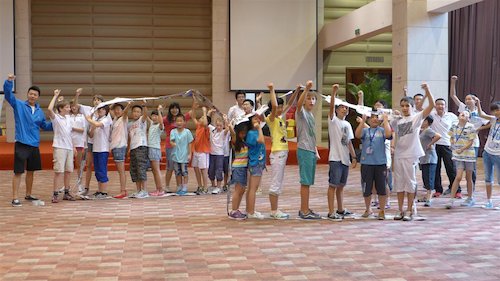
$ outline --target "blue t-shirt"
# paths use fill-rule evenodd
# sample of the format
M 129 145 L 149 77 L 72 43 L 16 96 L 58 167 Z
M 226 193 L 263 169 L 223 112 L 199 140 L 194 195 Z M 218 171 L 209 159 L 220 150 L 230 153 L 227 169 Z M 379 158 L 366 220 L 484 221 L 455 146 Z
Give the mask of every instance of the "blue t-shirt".
M 188 163 L 188 157 L 189 147 L 190 143 L 194 140 L 192 134 L 189 130 L 185 128 L 182 132 L 179 132 L 178 129 L 173 129 L 170 134 L 170 140 L 176 144 L 172 152 L 172 161 L 179 163 Z
M 261 143 L 258 143 L 257 140 L 259 136 L 259 134 L 257 130 L 251 130 L 247 132 L 246 141 L 246 143 L 248 147 L 248 161 L 249 159 L 248 166 L 251 167 L 256 166 L 259 164 L 265 164 L 265 144 Z
M 361 159 L 360 163 L 366 165 L 385 165 L 387 162 L 385 151 L 385 130 L 381 126 L 376 128 L 364 128 L 361 139 L 362 143 Z

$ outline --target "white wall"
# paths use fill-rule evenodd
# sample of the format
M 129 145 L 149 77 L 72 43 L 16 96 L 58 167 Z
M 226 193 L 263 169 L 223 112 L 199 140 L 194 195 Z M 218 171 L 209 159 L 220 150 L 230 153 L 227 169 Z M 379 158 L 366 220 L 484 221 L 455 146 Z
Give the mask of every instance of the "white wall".
M 14 73 L 14 0 L 0 0 L 0 38 L 3 38 L 0 41 L 0 79 L 3 87 L 3 81 L 4 77 L 6 77 L 8 73 Z M 0 94 L 0 124 L 3 124 L 5 121 L 2 116 L 2 111 L 4 96 Z

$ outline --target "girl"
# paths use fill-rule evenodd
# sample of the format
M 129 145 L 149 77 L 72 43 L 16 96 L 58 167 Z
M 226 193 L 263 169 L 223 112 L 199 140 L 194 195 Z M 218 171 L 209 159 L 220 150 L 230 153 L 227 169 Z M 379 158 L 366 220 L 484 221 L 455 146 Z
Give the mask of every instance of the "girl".
M 247 215 L 243 213 L 239 210 L 240 204 L 247 185 L 248 163 L 248 147 L 245 142 L 248 129 L 248 122 L 243 122 L 234 126 L 234 128 L 230 125 L 231 139 L 231 143 L 235 153 L 235 158 L 232 164 L 231 183 L 235 184 L 235 189 L 232 198 L 232 210 L 229 214 L 229 218 L 233 219 L 242 220 L 246 219 Z
M 177 116 L 182 114 L 180 106 L 177 102 L 172 102 L 168 107 L 168 111 L 167 115 L 163 119 L 164 129 L 166 136 L 165 146 L 166 154 L 167 167 L 166 168 L 166 179 L 165 177 L 166 191 L 170 193 L 169 186 L 173 171 L 174 171 L 174 164 L 172 160 L 172 151 L 173 149 L 170 143 L 170 134 L 172 130 L 176 127 L 175 121 Z M 186 123 L 191 119 L 191 110 L 184 115 Z
M 454 161 L 457 173 L 454 181 L 452 185 L 452 189 L 449 203 L 444 206 L 448 209 L 453 208 L 456 193 L 460 182 L 462 178 L 464 169 L 466 172 L 467 188 L 468 198 L 461 205 L 463 206 L 472 207 L 475 203 L 473 196 L 473 188 L 472 173 L 473 173 L 476 160 L 476 156 L 473 144 L 477 135 L 473 124 L 469 123 L 469 114 L 466 110 L 459 114 L 459 123 L 452 125 L 448 133 L 450 136 L 450 140 L 453 151 L 453 155 L 452 160 Z
M 74 101 L 70 101 L 70 106 L 71 110 L 70 119 L 72 123 L 72 131 L 71 133 L 74 151 L 76 149 L 75 168 L 78 171 L 80 171 L 80 165 L 83 165 L 82 160 L 84 152 L 86 137 L 86 120 L 84 115 L 79 112 L 79 107 Z M 78 192 L 82 192 L 84 191 L 82 186 L 78 184 Z M 77 175 L 78 178 L 82 175 Z
M 161 181 L 160 171 L 161 149 L 161 135 L 164 129 L 163 119 L 161 112 L 163 108 L 160 104 L 155 112 L 154 110 L 151 114 L 150 124 L 148 132 L 148 157 L 151 162 L 151 165 L 155 183 L 156 189 L 155 191 L 150 193 L 151 196 L 163 196 L 164 193 Z
M 265 168 L 265 141 L 261 126 L 260 125 L 260 119 L 258 115 L 253 115 L 250 120 L 248 131 L 246 137 L 246 143 L 248 147 L 248 168 L 250 176 L 249 183 L 249 189 L 246 196 L 247 206 L 246 204 L 247 215 L 249 218 L 262 219 L 265 217 L 259 212 L 255 211 L 256 192 L 260 184 L 262 173 Z
M 218 194 L 221 190 L 221 183 L 223 179 L 224 148 L 225 142 L 227 140 L 228 130 L 224 125 L 224 121 L 219 117 L 215 121 L 215 128 L 213 125 L 209 125 L 211 150 L 209 158 L 209 167 L 208 176 L 211 181 L 212 185 L 212 194 Z
M 127 151 L 128 131 L 127 127 L 128 123 L 128 112 L 130 108 L 131 103 L 129 102 L 125 108 L 120 104 L 114 104 L 112 108 L 113 113 L 114 113 L 111 136 L 110 147 L 117 170 L 119 175 L 120 187 L 120 193 L 113 197 L 117 199 L 122 199 L 127 197 L 126 183 L 125 166 L 125 160 Z

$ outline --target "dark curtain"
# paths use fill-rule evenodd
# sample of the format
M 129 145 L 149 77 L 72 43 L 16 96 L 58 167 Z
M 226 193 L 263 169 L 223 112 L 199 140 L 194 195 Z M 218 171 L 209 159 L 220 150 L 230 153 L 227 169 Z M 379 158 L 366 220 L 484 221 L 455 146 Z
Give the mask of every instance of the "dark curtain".
M 496 0 L 486 0 L 476 4 L 451 12 L 449 16 L 449 21 L 450 42 L 449 46 L 450 64 L 450 75 L 457 75 L 459 78 L 457 85 L 457 95 L 463 102 L 466 95 L 470 93 L 474 93 L 478 96 L 482 103 L 483 110 L 488 114 L 490 104 L 495 101 L 500 101 L 500 23 L 498 16 L 500 13 L 500 1 Z M 480 133 L 481 143 L 483 148 L 488 131 L 484 130 Z M 450 110 L 457 113 L 457 107 L 450 100 Z

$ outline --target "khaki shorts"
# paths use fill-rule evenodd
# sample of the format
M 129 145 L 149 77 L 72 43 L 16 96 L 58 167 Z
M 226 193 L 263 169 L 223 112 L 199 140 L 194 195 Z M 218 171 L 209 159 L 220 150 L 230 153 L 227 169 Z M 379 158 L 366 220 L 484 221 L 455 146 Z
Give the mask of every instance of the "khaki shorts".
M 72 172 L 73 172 L 74 167 L 73 158 L 73 150 L 64 149 L 60 148 L 53 148 L 53 160 L 54 166 L 53 168 L 55 173 Z

